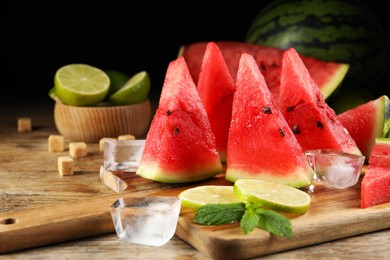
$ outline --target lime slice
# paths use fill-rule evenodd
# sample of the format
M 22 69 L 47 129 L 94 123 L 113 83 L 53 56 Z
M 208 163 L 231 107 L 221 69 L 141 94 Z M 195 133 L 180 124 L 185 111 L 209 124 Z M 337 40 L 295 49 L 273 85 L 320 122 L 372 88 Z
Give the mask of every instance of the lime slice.
M 123 87 L 125 83 L 129 80 L 129 76 L 124 73 L 120 71 L 114 70 L 105 70 L 105 73 L 109 76 L 110 80 L 110 85 L 109 90 L 107 96 L 108 97 L 110 96 L 117 91 L 122 87 Z
M 144 102 L 147 98 L 149 94 L 150 88 L 150 79 L 149 74 L 145 71 L 141 71 L 133 76 L 124 84 L 122 88 L 121 88 L 109 97 L 109 101 L 114 105 L 125 105 L 136 104 Z
M 261 180 L 245 179 L 239 179 L 234 184 L 234 192 L 236 196 L 245 201 L 270 209 L 282 212 L 293 213 L 305 213 L 309 208 L 311 204 L 311 199 L 310 195 L 303 191 L 293 187 L 285 185 Z
M 69 105 L 78 106 L 92 106 L 96 105 L 104 99 L 108 92 L 110 83 L 110 80 L 108 76 L 104 71 L 92 66 L 84 64 L 69 64 L 58 69 L 54 76 L 55 89 L 55 93 L 62 102 Z
M 202 206 L 208 204 L 226 204 L 233 203 L 242 202 L 242 200 L 235 196 L 233 190 L 233 186 L 206 185 L 207 186 L 200 186 L 188 189 L 181 192 L 178 197 L 182 199 L 182 205 L 185 207 L 191 208 L 196 210 Z

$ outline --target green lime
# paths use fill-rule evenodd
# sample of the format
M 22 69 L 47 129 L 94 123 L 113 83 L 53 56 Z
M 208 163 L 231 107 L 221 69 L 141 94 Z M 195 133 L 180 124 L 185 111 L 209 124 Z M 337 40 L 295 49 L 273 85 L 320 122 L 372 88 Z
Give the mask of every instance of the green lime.
M 187 189 L 181 192 L 178 196 L 182 201 L 182 206 L 190 208 L 196 210 L 202 206 L 208 204 L 226 204 L 230 203 L 243 202 L 239 198 L 234 195 L 233 190 L 233 186 L 206 185 L 207 186 L 200 186 L 192 188 Z
M 110 96 L 122 87 L 128 81 L 129 77 L 128 75 L 120 71 L 114 70 L 105 70 L 105 73 L 109 76 L 110 80 L 110 85 L 109 90 L 107 96 L 108 97 Z
M 305 213 L 309 208 L 311 204 L 311 198 L 309 194 L 299 189 L 289 186 L 261 180 L 247 179 L 239 179 L 234 184 L 234 194 L 242 200 L 273 210 L 289 213 Z
M 110 80 L 108 76 L 104 71 L 92 66 L 84 64 L 69 64 L 58 69 L 54 76 L 55 94 L 65 104 L 76 106 L 92 106 L 96 105 L 104 99 L 108 92 L 110 83 Z
M 148 97 L 150 89 L 150 79 L 149 74 L 145 71 L 141 71 L 133 76 L 124 84 L 122 88 L 121 88 L 109 97 L 109 101 L 114 105 L 125 105 L 136 104 L 144 102 Z

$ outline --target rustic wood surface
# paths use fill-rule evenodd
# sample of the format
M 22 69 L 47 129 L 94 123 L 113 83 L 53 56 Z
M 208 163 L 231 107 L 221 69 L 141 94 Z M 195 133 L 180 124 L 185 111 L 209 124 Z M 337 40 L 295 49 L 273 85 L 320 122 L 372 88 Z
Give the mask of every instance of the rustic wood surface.
M 58 133 L 54 125 L 53 112 L 54 103 L 41 104 L 36 102 L 31 104 L 0 106 L 0 179 L 0 226 L 10 224 L 1 217 L 19 210 L 30 212 L 43 206 L 57 205 L 62 203 L 66 204 L 71 202 L 80 203 L 95 198 L 116 196 L 114 192 L 100 182 L 99 169 L 103 159 L 102 154 L 98 150 L 98 144 L 89 144 L 88 157 L 76 159 L 74 176 L 60 177 L 57 171 L 57 156 L 68 154 L 67 150 L 61 153 L 49 153 L 47 147 L 47 139 L 49 135 Z M 114 232 L 99 235 L 8 253 L 0 254 L 0 259 L 24 259 L 28 258 L 43 259 L 144 259 L 148 258 L 165 259 L 211 259 L 200 251 L 176 236 L 167 244 L 161 247 L 145 246 L 125 243 L 119 240 Z M 357 230 L 354 236 L 320 244 L 313 238 L 313 245 L 260 257 L 262 259 L 338 259 L 347 258 L 370 259 L 388 259 L 390 255 L 390 228 L 385 230 L 361 234 Z M 31 117 L 33 128 L 31 132 L 21 133 L 17 132 L 17 121 L 18 117 Z M 152 192 L 158 189 L 157 184 L 149 184 Z M 146 191 L 141 188 L 134 192 L 140 194 Z M 363 231 L 366 225 L 373 225 L 369 223 L 361 223 Z M 347 227 L 347 221 L 343 221 L 343 228 Z M 337 217 L 337 206 L 333 212 Z M 304 240 L 311 240 L 307 236 Z

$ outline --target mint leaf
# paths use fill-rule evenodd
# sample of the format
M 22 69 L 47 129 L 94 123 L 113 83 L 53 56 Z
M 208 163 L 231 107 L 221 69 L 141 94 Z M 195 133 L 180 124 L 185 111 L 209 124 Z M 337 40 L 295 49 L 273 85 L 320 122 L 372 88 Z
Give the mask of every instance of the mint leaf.
M 292 228 L 292 226 L 290 220 L 286 217 L 280 214 L 275 212 L 275 211 L 258 208 L 256 211 L 256 215 L 258 216 L 258 220 L 259 220 L 257 224 L 258 227 L 276 235 L 283 237 L 291 237 L 293 233 Z
M 259 220 L 259 216 L 256 212 L 256 211 L 258 208 L 252 204 L 248 203 L 247 202 L 245 212 L 241 220 L 240 225 L 241 228 L 244 233 L 245 234 L 246 234 L 253 230 L 258 224 Z
M 230 204 L 208 204 L 203 206 L 198 209 L 196 213 L 194 218 L 194 222 L 198 224 L 209 225 L 216 225 L 232 223 L 241 220 L 244 214 L 245 210 L 245 203 L 232 203 Z

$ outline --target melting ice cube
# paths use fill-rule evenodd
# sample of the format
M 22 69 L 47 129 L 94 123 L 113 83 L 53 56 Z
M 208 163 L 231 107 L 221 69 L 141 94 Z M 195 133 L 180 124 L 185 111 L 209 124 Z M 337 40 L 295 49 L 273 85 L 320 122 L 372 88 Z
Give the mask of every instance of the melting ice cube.
M 111 207 L 111 212 L 117 235 L 121 240 L 132 243 L 156 246 L 161 246 L 167 243 L 172 238 L 175 233 L 181 206 L 181 199 L 177 197 L 163 196 L 147 196 L 149 197 L 137 198 L 122 198 L 116 201 Z
M 138 139 L 134 140 L 118 140 L 114 139 L 112 140 L 106 140 L 104 146 L 104 169 L 108 171 L 114 171 L 135 172 L 138 168 L 144 148 L 145 140 Z
M 326 149 L 320 149 L 316 150 L 310 150 L 306 151 L 306 155 L 309 163 L 313 169 L 315 173 L 315 181 L 324 183 L 328 186 L 335 188 L 342 189 L 352 186 L 356 184 L 359 178 L 365 158 L 364 156 Z

